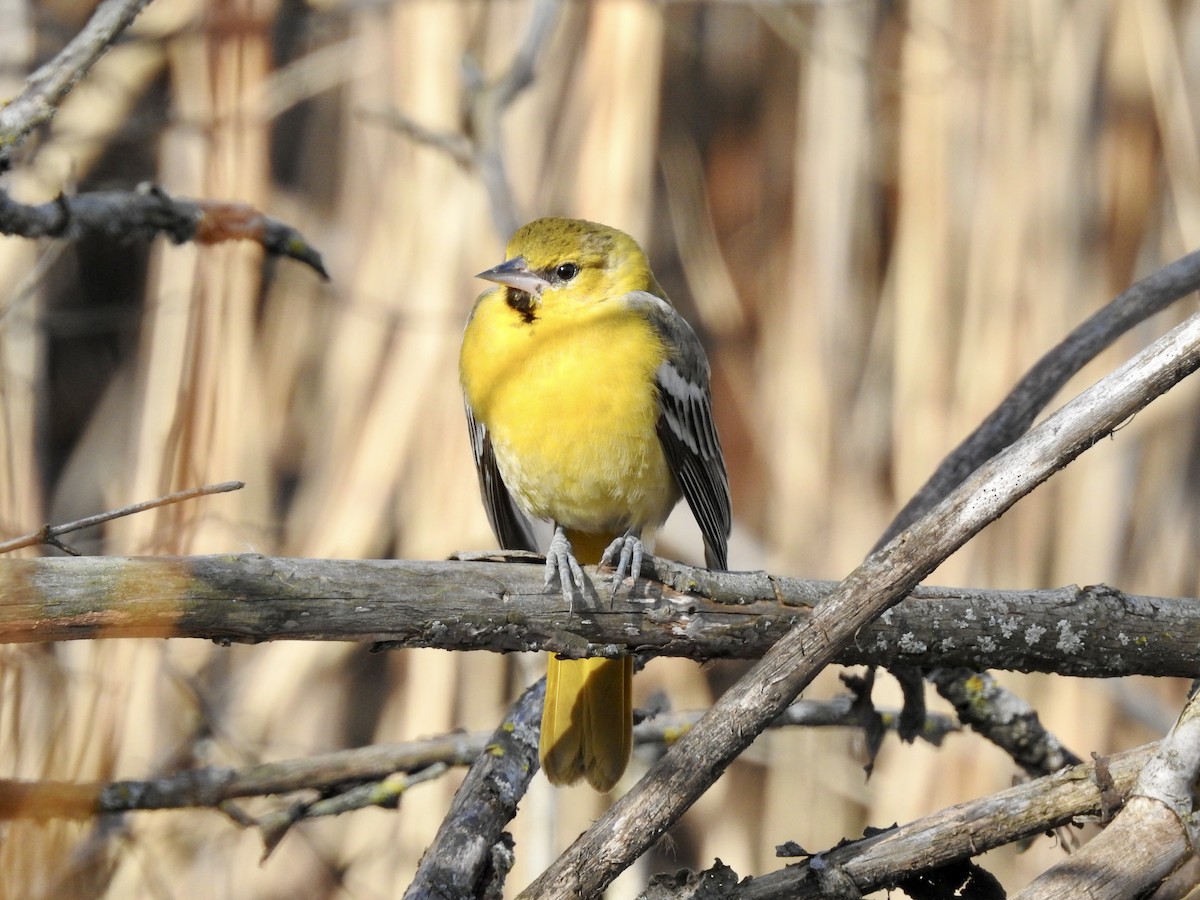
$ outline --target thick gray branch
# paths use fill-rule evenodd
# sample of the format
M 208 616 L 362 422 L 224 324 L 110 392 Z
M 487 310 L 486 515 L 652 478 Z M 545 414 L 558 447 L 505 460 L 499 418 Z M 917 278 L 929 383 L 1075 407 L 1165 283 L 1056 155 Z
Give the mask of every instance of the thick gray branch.
M 637 601 L 622 593 L 599 608 L 568 613 L 557 594 L 543 592 L 541 566 L 481 560 L 468 562 L 378 561 L 271 558 L 251 554 L 179 558 L 78 558 L 0 559 L 0 643 L 36 642 L 104 637 L 187 637 L 236 642 L 300 639 L 381 642 L 395 646 L 508 651 L 549 650 L 569 655 L 614 655 L 633 651 L 698 659 L 759 657 L 835 588 L 832 583 L 772 577 L 762 573 L 713 573 L 655 559 L 652 564 L 655 581 L 639 580 Z M 1132 596 L 1101 586 L 1024 592 L 922 588 L 860 632 L 836 657 L 837 662 L 981 667 L 1104 677 L 1134 674 L 1200 676 L 1200 600 Z M 595 574 L 599 596 L 608 598 L 608 574 Z

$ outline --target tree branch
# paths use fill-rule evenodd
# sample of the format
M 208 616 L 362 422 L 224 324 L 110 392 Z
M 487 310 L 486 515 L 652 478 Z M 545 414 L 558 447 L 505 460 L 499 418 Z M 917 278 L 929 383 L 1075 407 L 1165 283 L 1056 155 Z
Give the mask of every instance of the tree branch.
M 1019 437 L 1073 375 L 1129 329 L 1200 287 L 1200 253 L 1191 253 L 1139 281 L 1087 319 L 1045 355 L 1021 379 L 999 406 L 949 455 L 892 521 L 873 549 L 878 549 L 943 499 L 975 469 Z M 980 662 L 927 674 L 942 696 L 954 703 L 966 723 L 1005 750 L 1031 774 L 1046 774 L 1061 765 L 1080 761 L 1040 724 L 1035 714 L 1020 698 L 978 670 Z M 906 692 L 906 705 L 923 705 L 923 694 L 911 689 Z M 914 680 L 902 668 L 890 667 L 903 684 Z M 1013 710 L 1019 707 L 1027 709 L 1019 715 L 1021 727 L 1014 730 Z M 1030 768 L 1034 760 L 1049 767 L 1040 769 Z M 988 683 L 985 692 L 977 689 L 980 682 Z
M 241 826 L 261 831 L 266 859 L 296 822 L 319 816 L 336 815 L 370 806 L 394 806 L 411 786 L 440 777 L 450 765 L 472 765 L 463 802 L 459 815 L 447 817 L 434 845 L 426 854 L 409 893 L 420 897 L 430 889 L 443 891 L 439 896 L 481 896 L 467 885 L 500 884 L 511 862 L 511 842 L 501 834 L 537 767 L 537 729 L 544 679 L 528 690 L 496 732 L 456 733 L 406 744 L 370 746 L 301 759 L 253 765 L 242 769 L 209 766 L 149 780 L 102 783 L 37 782 L 0 780 L 0 820 L 92 819 L 96 816 L 140 810 L 207 807 L 219 809 Z M 797 701 L 771 727 L 804 726 L 864 727 L 864 708 L 857 698 L 847 695 L 828 701 Z M 699 711 L 661 714 L 634 727 L 635 744 L 665 746 L 701 717 Z M 317 791 L 316 799 L 300 799 L 255 818 L 234 802 L 242 797 Z M 935 745 L 957 726 L 950 718 L 933 715 L 921 733 Z M 899 720 L 897 711 L 884 711 L 877 716 L 886 728 Z M 494 846 L 485 836 L 498 835 Z
M 512 864 L 512 840 L 502 831 L 515 815 L 518 807 L 539 767 L 538 740 L 546 682 L 544 676 L 522 694 L 496 729 L 489 744 L 490 752 L 479 757 L 454 795 L 454 799 L 434 839 L 421 858 L 416 875 L 403 896 L 407 898 L 438 897 L 501 897 L 504 879 Z
M 339 815 L 361 809 L 376 807 L 395 809 L 401 801 L 403 794 L 413 787 L 439 779 L 449 769 L 445 763 L 436 763 L 412 773 L 393 774 L 376 781 L 360 783 L 345 788 L 330 796 L 323 796 L 310 801 L 299 801 L 257 817 L 250 817 L 230 802 L 223 803 L 219 808 L 244 827 L 252 827 L 261 831 L 264 847 L 262 860 L 266 860 L 295 824 L 308 819 Z
M 829 595 L 812 616 L 795 627 L 769 651 L 758 665 L 725 693 L 699 724 L 680 739 L 644 778 L 594 823 L 523 895 L 545 897 L 595 896 L 656 840 L 694 802 L 759 732 L 866 624 L 905 595 L 948 556 L 1052 474 L 1200 366 L 1200 316 L 1193 316 L 1100 382 L 1092 386 L 980 468 L 937 507 L 879 551 L 872 554 Z M 638 822 L 636 829 L 619 827 L 626 822 Z
M 861 840 L 846 843 L 788 868 L 747 880 L 737 894 L 743 900 L 763 900 L 774 897 L 824 899 L 823 887 L 832 877 L 845 878 L 861 893 L 894 887 L 899 879 L 972 857 L 1005 844 L 1029 838 L 1075 822 L 1082 817 L 1102 816 L 1123 802 L 1133 788 L 1139 772 L 1158 746 L 1149 745 L 1083 764 L 974 800 L 952 806 L 933 814 Z M 1073 868 L 1080 858 L 1078 852 L 1070 857 Z
M 1174 726 L 1142 768 L 1131 797 L 1108 827 L 1068 860 L 1046 871 L 1018 895 L 1019 900 L 1115 900 L 1142 895 L 1160 882 L 1200 846 L 1200 826 L 1196 822 L 1193 786 L 1200 771 L 1200 699 L 1193 693 Z
M 481 560 L 469 562 L 291 559 L 248 554 L 199 557 L 0 559 L 0 644 L 98 638 L 183 637 L 250 643 L 284 639 L 364 641 L 386 646 L 505 652 L 547 650 L 574 657 L 639 652 L 696 659 L 757 658 L 834 592 L 834 584 L 750 573 L 717 573 L 656 559 L 647 565 L 655 580 L 640 579 L 633 600 L 624 591 L 598 609 L 564 610 L 560 597 L 543 592 L 541 566 Z M 921 587 L 835 654 L 839 664 L 901 663 L 925 666 L 972 666 L 1100 677 L 1136 674 L 1199 677 L 1200 603 L 1194 600 L 1132 596 L 1104 586 L 1036 591 L 987 591 Z M 612 572 L 591 570 L 600 597 L 609 597 Z
M 537 0 L 532 8 L 528 25 L 518 51 L 507 71 L 490 84 L 486 83 L 470 57 L 463 61 L 468 91 L 467 102 L 468 132 L 473 144 L 473 161 L 487 190 L 495 223 L 500 234 L 509 236 L 521 223 L 504 159 L 501 121 L 504 112 L 533 81 L 536 61 L 548 45 L 562 6 L 562 0 Z
M 52 118 L 61 102 L 74 86 L 108 50 L 119 35 L 127 29 L 150 0 L 103 0 L 82 30 L 51 60 L 25 79 L 23 90 L 12 100 L 0 107 L 0 172 L 9 167 L 11 151 L 36 128 Z
M 20 204 L 4 191 L 0 191 L 0 233 L 19 237 L 76 239 L 86 234 L 97 234 L 123 241 L 149 240 L 161 233 L 177 244 L 191 242 L 208 245 L 231 240 L 250 240 L 259 243 L 268 253 L 292 258 L 309 266 L 323 278 L 329 279 L 320 255 L 295 228 L 263 214 L 247 204 L 214 200 L 198 200 L 171 197 L 159 186 L 144 184 L 135 191 L 105 191 L 58 197 L 55 201 L 39 204 Z
M 333 791 L 340 786 L 383 780 L 396 772 L 415 773 L 436 765 L 467 766 L 483 751 L 488 735 L 479 732 L 471 734 L 456 733 L 402 744 L 388 744 L 338 751 L 307 758 L 257 764 L 238 769 L 224 766 L 209 766 L 142 781 L 130 780 L 106 783 L 0 780 L 0 819 L 87 819 L 97 815 L 142 810 L 214 807 L 238 798 L 291 793 L 304 790 Z
M 1035 710 L 1024 699 L 1000 685 L 991 673 L 977 669 L 1002 668 L 980 658 L 969 668 L 936 667 L 930 674 L 930 680 L 942 695 L 953 704 L 960 722 L 983 734 L 1006 751 L 1032 778 L 1056 772 L 1066 766 L 1079 764 L 1080 760 L 1042 726 Z M 1066 646 L 1061 640 L 1056 646 Z

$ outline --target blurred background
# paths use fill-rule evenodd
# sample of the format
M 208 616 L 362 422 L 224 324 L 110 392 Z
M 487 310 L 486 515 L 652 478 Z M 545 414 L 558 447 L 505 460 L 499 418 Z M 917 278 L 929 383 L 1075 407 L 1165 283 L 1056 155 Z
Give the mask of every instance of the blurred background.
M 78 542 L 85 552 L 121 555 L 259 551 L 280 556 L 433 558 L 495 546 L 479 503 L 456 377 L 457 343 L 482 270 L 501 260 L 507 235 L 479 172 L 396 126 L 396 120 L 457 136 L 468 120 L 470 71 L 502 76 L 538 16 L 550 16 L 531 85 L 504 113 L 499 135 L 518 220 L 555 213 L 596 219 L 633 233 L 648 250 L 661 283 L 704 338 L 713 366 L 716 412 L 731 471 L 735 516 L 732 567 L 837 579 L 861 560 L 900 505 L 1045 350 L 1131 282 L 1200 243 L 1200 4 L 1165 0 L 822 2 L 458 2 L 454 0 L 158 0 L 76 90 L 3 181 L 19 200 L 154 181 L 172 194 L 245 201 L 300 228 L 324 255 L 332 281 L 244 244 L 202 248 L 90 238 L 74 243 L 0 240 L 0 529 L 5 537 L 201 483 L 240 478 L 247 489 L 122 520 Z M 294 643 L 222 648 L 201 641 L 96 641 L 0 650 L 0 775 L 78 780 L 150 777 L 201 764 L 238 764 L 495 725 L 503 708 L 540 669 L 541 659 Z M 460 772 L 407 794 L 399 811 L 370 810 L 297 826 L 263 865 L 261 839 L 214 810 L 138 813 L 87 824 L 8 822 L 0 831 L 0 896 L 392 898 L 405 886 L 446 809 Z M 1016 507 L 937 571 L 932 583 L 1017 588 L 1105 582 L 1142 594 L 1200 595 L 1199 386 L 1186 382 Z M 870 781 L 856 732 L 796 730 L 765 735 L 610 896 L 632 897 L 653 871 L 725 861 L 742 876 L 779 868 L 773 847 L 790 839 L 810 850 L 1010 785 L 1019 770 L 975 734 L 953 735 L 941 749 L 887 742 Z M 1175 717 L 1183 685 L 1134 679 L 1117 683 L 1003 675 L 1075 753 L 1106 752 L 1158 737 Z M 0 97 L 75 35 L 93 9 L 87 1 L 0 1 Z M 516 820 L 515 894 L 587 825 L 606 802 L 587 788 L 551 791 L 539 775 Z M 705 707 L 741 667 L 657 660 L 636 679 L 636 704 Z M 981 859 L 1011 889 L 1063 856 L 1061 835 Z M 1135 331 L 1072 383 L 1092 382 L 1196 308 L 1193 298 Z M 663 555 L 697 562 L 699 534 L 679 511 L 658 544 Z M 828 697 L 841 689 L 830 671 L 806 695 Z M 880 679 L 878 702 L 899 702 L 891 679 Z M 245 803 L 255 813 L 285 802 Z

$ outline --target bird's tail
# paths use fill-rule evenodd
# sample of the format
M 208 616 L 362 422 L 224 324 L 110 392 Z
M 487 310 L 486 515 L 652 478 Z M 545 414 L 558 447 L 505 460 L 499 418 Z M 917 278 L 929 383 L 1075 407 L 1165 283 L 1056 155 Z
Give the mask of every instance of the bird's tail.
M 631 657 L 616 659 L 591 658 L 578 660 L 562 659 L 552 655 L 549 660 L 539 750 L 542 768 L 552 784 L 570 784 L 584 778 L 598 791 L 609 791 L 624 773 L 632 748 L 632 684 L 633 662 Z M 600 536 L 568 534 L 580 564 L 597 564 L 610 539 Z

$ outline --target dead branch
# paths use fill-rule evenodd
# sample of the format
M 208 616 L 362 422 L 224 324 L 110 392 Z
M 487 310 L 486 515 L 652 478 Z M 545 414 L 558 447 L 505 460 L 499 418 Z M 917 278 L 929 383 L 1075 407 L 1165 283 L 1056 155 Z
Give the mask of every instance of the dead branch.
M 339 815 L 361 809 L 376 807 L 394 809 L 398 807 L 404 794 L 413 787 L 436 780 L 448 771 L 448 766 L 443 763 L 436 763 L 410 774 L 396 773 L 376 781 L 357 784 L 331 796 L 308 801 L 299 801 L 256 818 L 248 816 L 239 810 L 235 812 L 233 803 L 225 803 L 220 806 L 231 818 L 247 827 L 257 828 L 261 832 L 264 848 L 262 860 L 266 860 L 295 824 L 308 819 Z
M 769 576 L 765 573 L 714 573 L 663 560 L 652 560 L 632 597 L 623 592 L 599 608 L 567 612 L 557 596 L 543 592 L 540 566 L 491 561 L 333 560 L 278 558 L 249 554 L 197 557 L 0 559 L 0 644 L 99 638 L 182 637 L 249 643 L 286 639 L 360 641 L 387 647 L 415 647 L 502 652 L 548 650 L 573 657 L 638 652 L 695 659 L 758 658 L 789 629 L 810 619 L 836 588 L 832 583 Z M 845 665 L 899 662 L 923 666 L 970 666 L 1103 677 L 1133 674 L 1200 676 L 1195 647 L 1200 635 L 1200 603 L 1194 600 L 1132 596 L 1104 586 L 1036 591 L 985 591 L 922 587 L 839 650 L 834 660 Z M 592 570 L 600 597 L 608 597 L 611 573 Z
M 86 234 L 97 234 L 124 241 L 149 240 L 162 233 L 176 244 L 191 242 L 208 245 L 231 240 L 249 240 L 259 243 L 267 253 L 292 258 L 309 266 L 324 279 L 328 278 L 320 253 L 293 227 L 263 214 L 247 204 L 226 201 L 173 198 L 156 185 L 140 185 L 136 191 L 98 191 L 71 196 L 61 195 L 53 201 L 39 204 L 21 204 L 4 191 L 0 191 L 0 233 L 29 238 L 76 239 Z
M 217 808 L 242 827 L 260 830 L 266 859 L 296 822 L 378 806 L 394 808 L 411 787 L 439 778 L 452 766 L 472 765 L 473 788 L 458 793 L 468 805 L 458 816 L 448 816 L 435 842 L 424 857 L 411 891 L 430 884 L 451 896 L 476 896 L 473 880 L 507 853 L 503 844 L 489 845 L 485 836 L 498 833 L 511 818 L 537 767 L 537 722 L 544 690 L 544 679 L 530 688 L 495 732 L 453 733 L 403 744 L 378 745 L 238 768 L 211 766 L 179 772 L 149 780 L 102 783 L 0 780 L 0 820 L 90 819 L 103 815 L 143 810 Z M 826 701 L 796 701 L 770 727 L 846 727 L 867 729 L 877 721 L 883 728 L 894 728 L 899 711 L 871 709 L 849 694 Z M 658 714 L 634 727 L 634 744 L 662 749 L 700 719 L 701 711 Z M 259 816 L 250 815 L 236 801 L 249 796 L 308 794 Z M 935 745 L 958 726 L 948 717 L 934 715 L 921 730 L 921 735 Z
M 1178 259 L 1135 283 L 1078 326 L 1057 345 L 1046 353 L 1021 379 L 1000 405 L 958 446 L 944 459 L 935 472 L 893 519 L 874 549 L 879 549 L 945 497 L 980 465 L 1011 444 L 1028 429 L 1036 417 L 1075 374 L 1130 329 L 1184 297 L 1200 289 L 1200 250 Z
M 1005 750 L 1029 776 L 1034 777 L 1056 772 L 1068 765 L 1076 765 L 1081 762 L 1051 733 L 1042 726 L 1035 710 L 1021 697 L 1000 685 L 994 676 L 981 669 L 998 667 L 986 665 L 960 669 L 939 667 L 930 672 L 929 679 L 942 695 L 952 703 L 961 723 L 982 733 Z
M 401 744 L 383 744 L 328 753 L 306 758 L 256 764 L 242 768 L 211 766 L 179 772 L 148 780 L 132 780 L 104 783 L 0 780 L 0 819 L 86 819 L 102 814 L 146 810 L 215 807 L 239 798 L 292 793 L 305 790 L 332 792 L 338 787 L 380 781 L 395 773 L 415 773 L 436 765 L 468 766 L 485 748 L 487 737 L 486 733 L 457 733 Z
M 1156 886 L 1200 846 L 1200 826 L 1196 823 L 1193 786 L 1200 771 L 1200 699 L 1193 693 L 1174 726 L 1146 762 L 1124 807 L 1106 829 L 1066 861 L 1048 870 L 1016 896 L 1021 900 L 1108 900 L 1139 896 Z
M 1102 817 L 1108 803 L 1122 803 L 1134 787 L 1139 772 L 1159 746 L 1149 745 L 1077 766 L 974 800 L 952 806 L 907 824 L 813 855 L 810 859 L 776 872 L 746 880 L 737 895 L 744 900 L 774 898 L 824 898 L 821 885 L 835 871 L 862 893 L 894 887 L 898 879 L 972 857 L 999 846 L 1032 837 L 1089 817 Z M 1072 864 L 1079 860 L 1078 852 L 1070 857 Z M 1066 894 L 1047 894 L 1059 898 Z
M 419 862 L 417 873 L 404 894 L 405 898 L 501 896 L 504 880 L 512 864 L 512 839 L 504 833 L 539 766 L 538 739 L 546 682 L 544 676 L 524 692 L 497 727 L 485 752 L 470 768 L 434 838 Z

